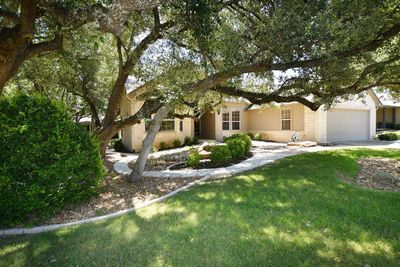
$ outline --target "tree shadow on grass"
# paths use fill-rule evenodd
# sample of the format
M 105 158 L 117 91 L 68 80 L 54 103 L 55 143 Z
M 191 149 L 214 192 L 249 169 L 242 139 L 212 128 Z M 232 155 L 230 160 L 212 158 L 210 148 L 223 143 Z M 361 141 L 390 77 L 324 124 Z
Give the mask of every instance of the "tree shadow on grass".
M 337 179 L 337 172 L 352 173 L 357 166 L 352 157 L 333 154 L 304 155 L 285 159 L 274 165 L 229 180 L 213 181 L 179 194 L 163 203 L 153 205 L 135 213 L 91 225 L 83 225 L 35 236 L 3 239 L 0 249 L 0 265 L 65 266 L 121 266 L 188 265 L 192 266 L 217 265 L 239 266 L 248 265 L 294 266 L 303 265 L 349 265 L 398 266 L 400 262 L 400 225 L 399 194 L 370 191 L 347 185 Z

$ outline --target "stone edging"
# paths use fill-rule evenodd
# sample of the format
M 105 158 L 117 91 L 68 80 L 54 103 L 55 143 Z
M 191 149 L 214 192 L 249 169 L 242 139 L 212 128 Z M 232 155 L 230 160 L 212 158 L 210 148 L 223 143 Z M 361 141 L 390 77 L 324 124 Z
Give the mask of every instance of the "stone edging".
M 285 157 L 295 155 L 300 153 L 284 152 L 266 157 L 266 155 L 258 156 L 256 155 L 238 164 L 224 168 L 219 168 L 212 170 L 208 169 L 198 170 L 199 171 L 196 176 L 189 176 L 192 177 L 199 177 L 200 179 L 194 181 L 167 194 L 155 199 L 149 201 L 135 207 L 119 211 L 109 214 L 62 224 L 47 225 L 30 228 L 15 228 L 0 230 L 0 236 L 19 235 L 24 235 L 48 232 L 70 226 L 80 225 L 103 220 L 120 216 L 140 209 L 155 203 L 164 201 L 166 199 L 177 194 L 178 193 L 212 178 L 226 178 L 240 173 L 249 171 L 259 167 L 261 167 L 274 162 Z M 130 161 L 129 157 L 123 157 L 120 161 L 115 163 L 114 168 L 119 165 L 116 163 L 122 163 L 126 164 Z M 183 175 L 175 175 L 173 178 L 186 177 Z M 170 175 L 172 171 L 164 171 L 165 175 Z M 159 175 L 160 172 L 154 172 Z
M 210 176 L 205 176 L 200 179 L 192 182 L 186 185 L 164 195 L 160 197 L 149 201 L 135 207 L 119 211 L 109 214 L 101 216 L 85 219 L 80 220 L 68 223 L 38 226 L 31 228 L 15 228 L 0 230 L 0 236 L 19 235 L 24 235 L 41 233 L 53 231 L 59 229 L 70 226 L 79 225 L 103 220 L 120 216 L 138 210 L 155 203 L 164 201 L 166 199 L 173 196 L 182 191 L 189 189 L 189 188 L 206 181 L 212 177 Z

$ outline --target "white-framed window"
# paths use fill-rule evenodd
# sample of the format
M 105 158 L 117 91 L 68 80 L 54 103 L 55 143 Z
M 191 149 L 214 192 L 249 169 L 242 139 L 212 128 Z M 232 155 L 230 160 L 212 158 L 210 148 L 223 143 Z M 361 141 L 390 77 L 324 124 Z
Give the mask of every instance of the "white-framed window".
M 173 119 L 164 119 L 161 124 L 160 131 L 174 131 L 175 129 L 175 120 Z
M 230 119 L 230 115 L 229 112 L 223 112 L 222 115 L 222 130 L 229 130 Z
M 232 111 L 232 130 L 240 130 L 240 111 Z
M 282 110 L 281 111 L 281 122 L 282 130 L 291 130 L 291 110 L 289 109 L 284 109 Z
M 160 128 L 159 132 L 160 131 L 175 131 L 175 119 L 173 118 L 169 118 L 162 120 Z M 151 120 L 152 119 L 146 119 L 144 120 L 145 124 L 145 131 L 147 132 L 149 128 Z

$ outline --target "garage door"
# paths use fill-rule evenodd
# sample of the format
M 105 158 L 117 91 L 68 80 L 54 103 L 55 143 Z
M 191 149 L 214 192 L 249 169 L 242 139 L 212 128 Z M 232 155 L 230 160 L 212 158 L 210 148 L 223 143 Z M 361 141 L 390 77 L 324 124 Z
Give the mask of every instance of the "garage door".
M 365 140 L 369 140 L 369 131 L 370 111 L 360 110 L 342 110 L 339 109 L 328 112 L 327 117 L 327 140 L 331 142 L 338 141 L 346 141 Z

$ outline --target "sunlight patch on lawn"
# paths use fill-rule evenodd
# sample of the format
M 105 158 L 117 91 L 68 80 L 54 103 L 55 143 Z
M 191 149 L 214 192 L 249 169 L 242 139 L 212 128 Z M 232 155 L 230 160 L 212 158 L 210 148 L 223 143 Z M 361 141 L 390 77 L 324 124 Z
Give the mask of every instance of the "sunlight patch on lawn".
M 372 241 L 374 242 L 360 241 L 357 242 L 353 241 L 347 241 L 347 246 L 356 252 L 360 254 L 378 254 L 376 255 L 384 254 L 388 256 L 393 257 L 394 255 L 394 251 L 391 245 L 385 242 L 381 241 Z

